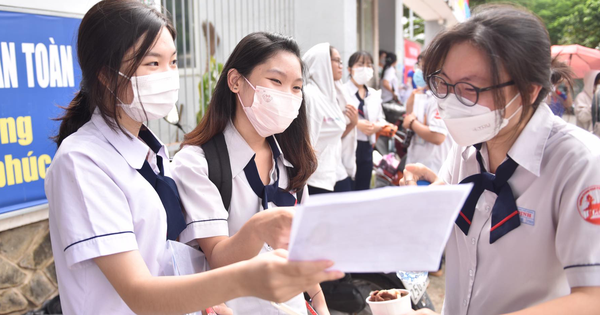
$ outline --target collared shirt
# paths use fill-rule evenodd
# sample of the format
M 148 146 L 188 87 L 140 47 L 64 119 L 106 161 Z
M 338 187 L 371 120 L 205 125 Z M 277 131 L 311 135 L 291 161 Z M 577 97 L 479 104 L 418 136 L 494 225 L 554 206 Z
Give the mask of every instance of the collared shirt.
M 383 110 L 381 96 L 381 91 L 378 91 L 371 88 L 367 87 L 367 93 L 364 100 L 359 99 L 356 94 L 358 93 L 358 87 L 350 80 L 345 83 L 345 88 L 347 89 L 348 93 L 354 96 L 354 100 L 357 104 L 364 101 L 364 117 L 359 117 L 359 119 L 365 119 L 373 123 L 377 122 L 381 122 L 385 121 Z M 357 141 L 368 141 L 372 144 L 375 144 L 376 135 L 375 134 L 368 136 L 359 130 L 357 130 Z
M 387 80 L 389 83 L 394 92 L 392 92 L 382 87 L 382 94 L 381 98 L 384 103 L 389 102 L 393 100 L 395 94 L 398 93 L 399 84 L 397 75 L 396 74 L 396 69 L 393 67 L 389 67 L 384 73 L 383 80 Z
M 443 121 L 439 115 L 437 102 L 429 90 L 425 93 L 421 94 L 416 94 L 414 99 L 413 114 L 415 114 L 417 121 L 424 124 L 433 132 L 439 133 L 445 136 L 445 140 L 439 145 L 426 141 L 415 133 L 408 148 L 407 155 L 406 164 L 419 163 L 423 164 L 432 170 L 436 173 L 440 170 L 452 147 L 452 141 L 450 136 Z
M 92 259 L 97 257 L 135 250 L 139 251 L 152 275 L 157 276 L 163 275 L 169 258 L 166 248 L 167 223 L 165 210 L 156 191 L 137 170 L 141 168 L 148 154 L 149 148 L 145 143 L 133 136 L 128 137 L 119 130 L 112 131 L 96 110 L 89 122 L 63 141 L 48 171 L 45 181 L 45 189 L 49 204 L 49 218 L 53 252 L 64 314 L 133 314 Z M 168 158 L 164 146 L 158 153 L 168 162 Z M 165 168 L 167 176 L 169 170 Z
M 218 189 L 210 180 L 208 176 L 208 164 L 201 146 L 184 146 L 174 157 L 172 165 L 173 178 L 177 184 L 182 203 L 184 208 L 187 226 L 180 236 L 180 241 L 194 245 L 196 239 L 220 236 L 231 236 L 238 232 L 245 223 L 255 214 L 263 210 L 261 201 L 249 184 L 245 174 L 244 169 L 255 153 L 246 142 L 231 122 L 223 132 L 230 159 L 232 175 L 232 196 L 229 210 L 225 209 Z M 267 301 L 251 297 L 244 297 L 225 302 L 228 306 L 234 310 L 236 314 L 282 314 Z M 286 189 L 288 182 L 286 167 L 293 167 L 284 157 L 282 152 L 278 159 L 279 175 L 279 187 Z M 299 295 L 286 303 L 300 313 L 305 315 L 306 309 L 303 296 Z M 276 177 L 276 172 L 273 166 L 270 172 L 270 184 L 274 184 Z M 303 189 L 303 203 L 308 197 L 308 189 Z M 264 253 L 270 250 L 266 243 L 259 253 Z M 275 207 L 274 203 L 269 203 L 269 207 Z
M 446 249 L 447 288 L 443 314 L 453 315 L 470 314 L 502 314 L 519 310 L 567 295 L 572 287 L 591 286 L 600 286 L 600 247 L 596 242 L 600 236 L 600 139 L 554 116 L 546 104 L 541 104 L 507 154 L 520 165 L 508 182 L 512 188 L 520 215 L 521 225 L 490 245 L 491 211 L 497 196 L 489 191 L 484 192 L 478 202 L 467 236 L 455 225 Z M 479 171 L 475 147 L 459 147 L 455 145 L 439 176 L 449 184 L 454 184 Z M 487 148 L 484 144 L 481 151 L 486 169 L 489 169 Z

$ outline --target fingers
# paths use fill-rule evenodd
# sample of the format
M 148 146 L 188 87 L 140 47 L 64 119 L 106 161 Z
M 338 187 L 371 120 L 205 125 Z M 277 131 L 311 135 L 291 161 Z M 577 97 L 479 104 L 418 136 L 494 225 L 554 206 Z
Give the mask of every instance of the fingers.
M 417 178 L 416 178 L 413 173 L 406 169 L 405 169 L 403 173 L 403 177 L 400 183 L 403 186 L 408 186 L 417 185 L 416 180 L 417 182 Z
M 411 175 L 413 180 L 423 179 L 433 184 L 438 185 L 445 183 L 440 179 L 437 176 L 434 172 L 422 164 L 417 163 L 415 164 L 410 164 L 406 165 L 404 173 L 406 177 L 407 171 Z

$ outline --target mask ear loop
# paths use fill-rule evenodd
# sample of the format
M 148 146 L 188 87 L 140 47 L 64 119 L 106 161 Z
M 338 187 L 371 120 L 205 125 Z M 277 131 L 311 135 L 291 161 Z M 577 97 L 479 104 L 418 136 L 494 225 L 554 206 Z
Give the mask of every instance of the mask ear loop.
M 507 105 L 504 109 L 505 111 L 509 106 L 513 105 L 512 104 L 520 94 L 521 93 L 517 93 L 513 98 Z M 522 110 L 522 106 L 520 106 L 519 109 L 518 109 L 508 118 L 506 119 L 509 121 L 518 113 Z

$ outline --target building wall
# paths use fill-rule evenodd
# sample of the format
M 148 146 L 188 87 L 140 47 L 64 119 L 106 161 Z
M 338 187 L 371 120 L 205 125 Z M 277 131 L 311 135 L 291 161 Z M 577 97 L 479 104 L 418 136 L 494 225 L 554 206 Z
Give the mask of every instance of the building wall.
M 325 42 L 328 42 L 338 49 L 344 63 L 346 63 L 351 54 L 357 51 L 357 8 L 356 1 L 338 0 L 330 0 L 326 1 L 318 0 L 295 0 L 294 29 L 294 36 L 300 46 L 303 54 L 314 45 Z M 345 66 L 344 73 L 347 74 L 347 70 Z
M 0 232 L 0 315 L 9 315 L 22 314 L 30 310 L 39 309 L 45 301 L 58 294 L 56 276 L 51 247 L 48 220 L 39 222 L 5 231 Z
M 396 19 L 395 15 L 396 9 L 396 5 L 395 0 L 379 0 L 379 44 L 380 50 L 391 51 L 395 51 L 396 39 Z

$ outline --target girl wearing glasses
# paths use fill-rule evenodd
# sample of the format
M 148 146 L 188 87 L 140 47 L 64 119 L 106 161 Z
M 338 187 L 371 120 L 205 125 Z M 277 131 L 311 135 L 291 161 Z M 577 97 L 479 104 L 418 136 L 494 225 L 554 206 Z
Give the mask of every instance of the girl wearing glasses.
M 566 123 L 554 115 L 544 102 L 553 84 L 569 77 L 569 69 L 551 60 L 549 36 L 541 20 L 531 13 L 508 5 L 480 6 L 469 20 L 440 33 L 426 50 L 424 71 L 433 94 L 438 98 L 440 115 L 456 143 L 438 176 L 421 165 L 407 165 L 405 175 L 406 185 L 422 178 L 436 184 L 473 183 L 473 189 L 461 210 L 446 248 L 447 288 L 443 313 L 451 314 L 597 314 L 600 304 L 600 248 L 596 242 L 600 236 L 600 140 L 591 134 Z
M 338 51 L 328 43 L 322 43 L 314 46 L 306 52 L 302 58 L 307 67 L 308 73 L 308 79 L 304 89 L 311 142 L 314 148 L 318 162 L 317 169 L 308 180 L 308 187 L 311 194 L 316 194 L 351 190 L 351 180 L 354 176 L 355 166 L 354 153 L 356 149 L 356 126 L 358 119 L 358 110 L 347 101 L 349 97 L 345 94 L 345 90 L 341 81 L 343 73 L 343 62 Z M 341 154 L 347 147 L 350 154 Z M 343 156 L 352 158 L 344 160 Z

